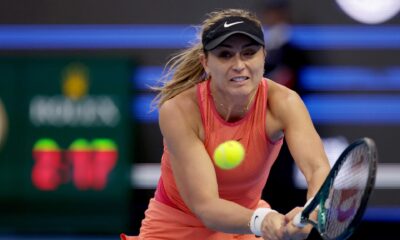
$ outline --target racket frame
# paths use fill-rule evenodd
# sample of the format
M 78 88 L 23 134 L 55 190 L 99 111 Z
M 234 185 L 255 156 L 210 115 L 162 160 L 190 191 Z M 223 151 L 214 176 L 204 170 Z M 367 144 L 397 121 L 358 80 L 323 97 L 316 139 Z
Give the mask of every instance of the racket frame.
M 300 221 L 300 225 L 311 224 L 319 232 L 322 238 L 332 240 L 324 235 L 324 231 L 326 226 L 326 213 L 327 207 L 324 205 L 327 204 L 327 199 L 331 190 L 331 187 L 338 173 L 345 162 L 349 153 L 359 145 L 366 144 L 372 156 L 368 158 L 370 167 L 369 168 L 368 176 L 365 191 L 364 191 L 360 205 L 355 216 L 345 231 L 334 239 L 346 239 L 351 236 L 361 220 L 364 213 L 371 193 L 375 184 L 377 164 L 377 159 L 378 159 L 376 146 L 373 140 L 365 137 L 355 141 L 344 150 L 330 171 L 324 182 L 311 202 L 308 203 L 301 212 Z M 309 219 L 310 214 L 318 207 L 318 222 Z

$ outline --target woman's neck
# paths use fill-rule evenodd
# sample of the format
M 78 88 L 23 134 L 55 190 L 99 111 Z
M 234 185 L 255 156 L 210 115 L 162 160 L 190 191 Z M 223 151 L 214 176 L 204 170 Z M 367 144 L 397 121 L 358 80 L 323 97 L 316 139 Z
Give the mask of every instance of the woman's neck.
M 212 91 L 211 92 L 212 97 L 217 111 L 224 120 L 228 122 L 233 122 L 242 119 L 250 109 L 254 100 L 257 90 L 256 89 L 248 95 L 240 98 L 232 96 L 232 97 L 225 95 L 221 95 L 221 92 L 217 93 L 217 94 Z

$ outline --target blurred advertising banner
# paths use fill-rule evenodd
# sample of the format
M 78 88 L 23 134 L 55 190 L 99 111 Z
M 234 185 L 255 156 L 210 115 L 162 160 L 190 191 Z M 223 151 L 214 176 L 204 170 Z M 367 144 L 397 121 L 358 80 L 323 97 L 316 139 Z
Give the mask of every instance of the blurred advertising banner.
M 132 69 L 130 61 L 123 59 L 111 59 L 17 58 L 0 59 L 0 98 L 4 105 L 8 128 L 0 152 L 0 231 L 90 233 L 118 233 L 129 228 L 129 214 L 130 188 L 129 175 L 132 162 L 131 155 L 131 131 L 129 121 L 130 77 Z

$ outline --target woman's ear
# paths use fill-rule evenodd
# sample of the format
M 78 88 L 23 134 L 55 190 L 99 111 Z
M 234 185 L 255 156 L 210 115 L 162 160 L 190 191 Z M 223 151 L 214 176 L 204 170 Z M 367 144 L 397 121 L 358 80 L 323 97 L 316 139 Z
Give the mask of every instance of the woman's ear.
M 208 62 L 208 58 L 207 60 L 206 54 L 202 53 L 199 58 L 200 58 L 200 61 L 204 69 L 204 70 L 207 74 L 208 75 L 209 75 Z

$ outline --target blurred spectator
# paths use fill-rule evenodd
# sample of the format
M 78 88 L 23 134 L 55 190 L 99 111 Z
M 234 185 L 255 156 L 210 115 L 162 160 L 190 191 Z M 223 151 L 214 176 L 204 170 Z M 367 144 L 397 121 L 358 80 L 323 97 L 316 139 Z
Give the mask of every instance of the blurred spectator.
M 265 65 L 265 76 L 300 93 L 300 87 L 298 83 L 298 74 L 302 66 L 307 65 L 308 64 L 308 60 L 304 52 L 294 44 L 291 38 L 291 32 L 289 8 L 289 4 L 287 0 L 265 0 L 260 16 L 266 30 L 267 54 Z
M 8 125 L 6 113 L 5 108 L 1 99 L 0 100 L 0 150 L 5 139 L 7 131 L 7 127 Z

